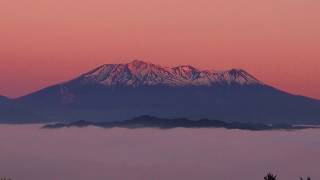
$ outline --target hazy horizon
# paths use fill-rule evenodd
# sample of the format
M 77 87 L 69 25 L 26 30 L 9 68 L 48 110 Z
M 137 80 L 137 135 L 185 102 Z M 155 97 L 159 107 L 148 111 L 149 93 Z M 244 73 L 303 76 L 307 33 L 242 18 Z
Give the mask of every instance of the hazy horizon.
M 283 131 L 251 131 L 216 129 L 190 129 L 178 128 L 169 130 L 151 129 L 147 128 L 139 129 L 124 129 L 120 128 L 106 129 L 92 127 L 84 128 L 67 128 L 56 130 L 40 129 L 41 125 L 0 125 L 0 139 L 1 145 L 0 154 L 1 164 L 0 162 L 1 176 L 16 179 L 50 180 L 57 179 L 81 180 L 90 179 L 100 180 L 113 179 L 147 180 L 180 179 L 190 180 L 199 179 L 203 180 L 222 179 L 237 179 L 241 180 L 254 179 L 262 179 L 267 172 L 277 173 L 280 180 L 297 179 L 301 176 L 310 176 L 315 180 L 320 178 L 318 167 L 320 159 L 318 155 L 320 149 L 319 130 Z

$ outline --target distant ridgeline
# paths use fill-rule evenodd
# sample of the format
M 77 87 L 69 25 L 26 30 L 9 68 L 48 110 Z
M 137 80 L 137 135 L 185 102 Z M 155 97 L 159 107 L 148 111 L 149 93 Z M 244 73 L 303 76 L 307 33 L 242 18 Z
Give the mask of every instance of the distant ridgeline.
M 69 123 L 60 123 L 48 124 L 42 127 L 45 128 L 52 129 L 70 127 L 83 127 L 94 126 L 104 128 L 113 128 L 117 127 L 122 128 L 159 128 L 163 129 L 178 128 L 221 128 L 232 129 L 255 130 L 271 130 L 284 129 L 289 130 L 311 128 L 317 128 L 312 126 L 294 126 L 286 124 L 273 124 L 251 123 L 227 122 L 216 120 L 203 119 L 197 120 L 191 120 L 184 118 L 168 119 L 145 115 L 128 120 L 111 122 L 93 122 L 82 120 Z

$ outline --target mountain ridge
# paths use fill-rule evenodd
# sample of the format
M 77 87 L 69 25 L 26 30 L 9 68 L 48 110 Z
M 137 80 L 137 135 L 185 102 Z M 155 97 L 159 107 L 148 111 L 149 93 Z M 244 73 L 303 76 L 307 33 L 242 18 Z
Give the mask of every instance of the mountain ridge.
M 147 115 L 142 115 L 144 116 L 135 117 L 131 119 L 119 121 L 107 122 L 93 122 L 82 120 L 77 121 L 68 123 L 52 123 L 44 125 L 42 128 L 47 129 L 73 128 L 82 128 L 92 126 L 103 128 L 127 128 L 131 129 L 140 128 L 158 128 L 162 129 L 183 128 L 216 128 L 235 129 L 255 131 L 276 130 L 299 130 L 311 128 L 320 128 L 316 126 L 295 126 L 287 124 L 272 124 L 250 123 L 226 122 L 218 120 L 206 119 L 192 120 L 185 118 L 176 118 L 172 119 L 164 118 L 160 118 Z
M 125 64 L 105 64 L 80 76 L 75 80 L 80 80 L 94 82 L 107 86 L 131 86 L 135 87 L 140 86 L 154 86 L 158 85 L 171 86 L 210 86 L 217 83 L 225 83 L 229 84 L 236 83 L 243 85 L 254 84 L 264 84 L 242 69 L 234 69 L 227 71 L 201 70 L 189 65 L 184 65 L 172 67 L 162 67 L 162 66 L 138 60 L 135 60 Z
M 100 66 L 71 80 L 51 86 L 18 98 L 10 100 L 10 106 L 0 107 L 0 115 L 5 114 L 0 121 L 21 122 L 75 121 L 81 119 L 86 119 L 91 121 L 122 120 L 146 114 L 163 118 L 170 118 L 183 117 L 192 119 L 211 118 L 229 122 L 232 121 L 266 123 L 313 124 L 320 124 L 320 101 L 306 97 L 294 95 L 265 84 L 244 70 L 238 69 L 232 69 L 227 71 L 201 70 L 189 65 L 166 67 L 136 60 L 125 64 L 108 64 Z

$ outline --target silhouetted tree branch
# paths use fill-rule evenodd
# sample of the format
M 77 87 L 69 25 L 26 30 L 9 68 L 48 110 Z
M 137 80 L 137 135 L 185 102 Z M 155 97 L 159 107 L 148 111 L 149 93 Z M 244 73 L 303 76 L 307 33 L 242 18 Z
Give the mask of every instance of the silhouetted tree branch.
M 267 176 L 264 177 L 264 180 L 277 180 L 277 175 L 274 175 L 270 173 L 268 173 Z

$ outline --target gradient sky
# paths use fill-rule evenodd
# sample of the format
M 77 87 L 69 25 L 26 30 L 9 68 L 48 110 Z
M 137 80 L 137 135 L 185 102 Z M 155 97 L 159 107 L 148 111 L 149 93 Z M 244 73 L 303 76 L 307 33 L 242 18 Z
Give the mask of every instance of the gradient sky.
M 149 62 L 168 66 L 186 64 L 192 64 L 197 67 L 207 69 L 228 69 L 233 67 L 245 69 L 262 81 L 296 94 L 302 94 L 320 99 L 320 22 L 320 0 L 163 0 L 25 0 L 0 0 L 0 94 L 12 97 L 20 96 L 43 87 L 72 78 L 101 64 L 126 62 L 136 59 L 142 59 Z

